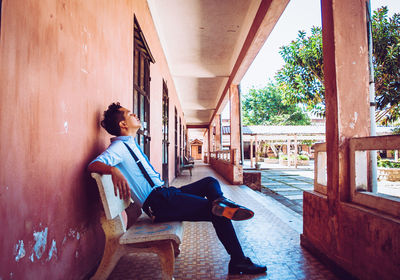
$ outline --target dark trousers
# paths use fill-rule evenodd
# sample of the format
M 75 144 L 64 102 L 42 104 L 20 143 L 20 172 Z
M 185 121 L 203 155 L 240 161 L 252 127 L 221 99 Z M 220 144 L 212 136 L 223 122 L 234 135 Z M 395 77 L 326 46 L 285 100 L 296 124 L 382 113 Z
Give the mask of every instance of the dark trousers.
M 231 221 L 227 218 L 213 215 L 211 211 L 212 205 L 212 201 L 223 196 L 219 182 L 214 177 L 206 177 L 198 181 L 178 188 L 173 187 L 165 188 L 158 188 L 152 191 L 145 203 L 149 205 L 155 217 L 155 222 L 174 221 L 211 221 L 215 229 L 217 235 L 219 239 L 232 259 L 239 259 L 244 257 L 242 249 L 237 237 Z

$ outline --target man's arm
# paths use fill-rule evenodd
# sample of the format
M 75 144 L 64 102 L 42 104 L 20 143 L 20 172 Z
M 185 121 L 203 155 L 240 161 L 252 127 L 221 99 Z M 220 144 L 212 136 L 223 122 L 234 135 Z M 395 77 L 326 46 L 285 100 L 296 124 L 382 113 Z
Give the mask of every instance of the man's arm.
M 130 198 L 130 191 L 128 183 L 126 179 L 123 175 L 118 168 L 111 166 L 99 161 L 93 161 L 88 167 L 88 171 L 103 174 L 111 174 L 113 183 L 114 185 L 114 192 L 117 197 L 117 190 L 119 191 L 120 197 L 122 199 L 126 199 Z

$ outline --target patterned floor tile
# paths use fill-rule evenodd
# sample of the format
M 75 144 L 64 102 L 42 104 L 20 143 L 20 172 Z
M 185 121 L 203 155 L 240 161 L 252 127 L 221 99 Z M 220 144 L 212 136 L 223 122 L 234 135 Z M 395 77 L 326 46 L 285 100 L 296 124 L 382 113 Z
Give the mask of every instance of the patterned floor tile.
M 184 222 L 184 231 L 180 254 L 176 260 L 174 275 L 175 280 L 218 279 L 245 279 L 290 280 L 305 279 L 309 280 L 326 279 L 338 279 L 327 268 L 300 246 L 300 234 L 302 227 L 302 216 L 271 198 L 249 189 L 245 186 L 233 186 L 229 184 L 206 165 L 196 162 L 192 177 L 185 175 L 178 178 L 171 184 L 178 187 L 206 176 L 214 176 L 221 182 L 224 193 L 229 198 L 255 211 L 255 216 L 250 221 L 234 222 L 234 226 L 245 253 L 255 262 L 267 265 L 268 273 L 259 275 L 228 275 L 228 267 L 229 257 L 217 237 L 211 223 L 207 222 Z M 130 256 L 123 257 L 116 266 L 109 278 L 113 280 L 128 279 L 152 280 L 161 278 L 159 261 L 156 255 L 148 254 L 135 254 Z

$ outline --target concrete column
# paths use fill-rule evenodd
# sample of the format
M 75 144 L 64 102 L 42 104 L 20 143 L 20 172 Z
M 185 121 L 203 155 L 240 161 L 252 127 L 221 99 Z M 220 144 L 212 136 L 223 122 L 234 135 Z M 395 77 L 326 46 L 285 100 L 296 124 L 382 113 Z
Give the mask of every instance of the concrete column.
M 208 130 L 208 162 L 210 163 L 211 152 L 214 151 L 213 142 L 213 124 L 211 123 Z
M 231 85 L 229 89 L 230 109 L 230 149 L 232 150 L 236 149 L 237 151 L 237 155 L 241 154 L 240 131 L 240 105 L 238 85 Z
M 290 155 L 290 138 L 288 138 L 287 141 L 287 164 L 289 168 L 291 164 Z
M 364 1 L 322 1 L 322 10 L 323 42 L 324 68 L 326 95 L 326 126 L 328 189 L 329 202 L 349 199 L 348 148 L 348 140 L 352 137 L 370 136 L 369 97 L 368 47 L 366 31 L 366 5 Z
M 250 142 L 250 165 L 251 163 L 250 167 L 252 168 L 254 167 L 253 162 L 253 141 L 255 140 L 251 139 Z
M 210 150 L 209 151 L 210 144 L 210 140 L 209 138 L 210 132 L 208 128 L 204 135 L 203 145 L 202 150 L 202 159 L 205 163 L 209 163 L 209 156 Z
M 215 125 L 216 123 L 215 130 L 215 147 L 217 151 L 222 149 L 221 144 L 222 135 L 221 134 L 221 121 L 220 114 L 217 114 L 215 117 Z
M 324 68 L 324 77 L 326 112 L 327 185 L 327 197 L 323 199 L 315 195 L 304 192 L 303 209 L 303 226 L 302 245 L 307 244 L 307 240 L 325 254 L 347 268 L 353 270 L 354 275 L 364 275 L 356 278 L 379 278 L 368 274 L 373 266 L 380 266 L 388 261 L 371 261 L 368 249 L 359 244 L 373 244 L 374 248 L 380 247 L 372 243 L 374 238 L 366 229 L 359 227 L 358 221 L 362 224 L 372 224 L 379 219 L 366 220 L 368 215 L 358 214 L 357 210 L 345 211 L 344 202 L 350 201 L 349 146 L 349 139 L 353 137 L 362 137 L 369 136 L 370 130 L 368 52 L 366 14 L 366 1 L 354 0 L 341 1 L 329 0 L 321 0 Z M 323 218 L 319 218 L 314 213 L 320 213 Z M 379 232 L 374 225 L 377 237 Z M 369 271 L 365 272 L 367 267 Z
M 257 137 L 257 135 L 255 135 L 255 163 L 258 163 L 259 159 L 259 143 Z
M 297 135 L 294 135 L 294 146 L 295 150 L 294 155 L 294 163 L 296 169 L 297 167 L 297 158 L 298 152 L 297 139 Z

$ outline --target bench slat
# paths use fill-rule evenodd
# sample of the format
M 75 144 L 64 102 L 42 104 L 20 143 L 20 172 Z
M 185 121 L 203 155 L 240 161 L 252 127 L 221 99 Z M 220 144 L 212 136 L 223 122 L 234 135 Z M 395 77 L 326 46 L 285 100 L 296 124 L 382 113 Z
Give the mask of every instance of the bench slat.
M 181 244 L 182 234 L 182 222 L 174 222 L 152 223 L 151 219 L 147 215 L 143 213 L 136 223 L 130 227 L 124 235 L 120 237 L 119 242 L 121 244 L 132 244 L 146 242 L 162 240 L 173 240 L 177 244 Z
M 120 199 L 119 196 L 115 196 L 114 191 L 114 186 L 112 180 L 111 175 L 107 174 L 102 175 L 97 173 L 91 173 L 91 176 L 96 180 L 99 190 L 100 195 L 103 205 L 105 214 L 107 219 L 113 219 L 129 206 L 130 202 L 130 199 L 124 200 Z

